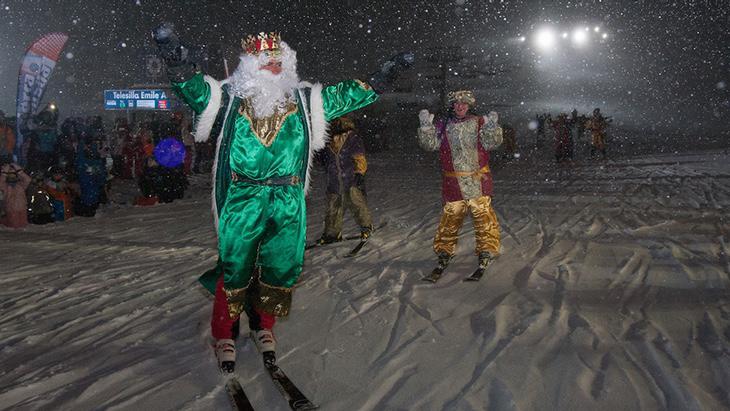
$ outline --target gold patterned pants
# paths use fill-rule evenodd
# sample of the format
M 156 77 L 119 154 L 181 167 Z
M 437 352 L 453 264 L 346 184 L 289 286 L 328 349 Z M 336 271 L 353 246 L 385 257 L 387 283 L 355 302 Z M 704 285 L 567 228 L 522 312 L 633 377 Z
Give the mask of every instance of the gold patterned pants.
M 500 227 L 495 213 L 491 205 L 491 196 L 484 196 L 473 199 L 450 202 L 445 204 L 439 225 L 434 240 L 433 248 L 436 254 L 445 253 L 454 256 L 459 232 L 468 210 L 471 212 L 476 239 L 476 254 L 483 252 L 488 252 L 494 256 L 499 255 L 500 243 Z
M 368 227 L 372 225 L 372 218 L 367 205 L 366 199 L 361 190 L 353 186 L 341 196 L 337 194 L 328 194 L 327 200 L 327 209 L 325 219 L 325 228 L 324 232 L 325 236 L 332 238 L 338 238 L 342 232 L 344 212 L 346 207 L 352 214 L 357 224 L 361 227 Z

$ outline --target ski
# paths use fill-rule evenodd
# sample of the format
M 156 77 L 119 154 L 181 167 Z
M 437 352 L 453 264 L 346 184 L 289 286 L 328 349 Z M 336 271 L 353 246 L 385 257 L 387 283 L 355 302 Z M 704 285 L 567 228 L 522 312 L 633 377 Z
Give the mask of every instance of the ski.
M 486 268 L 484 267 L 478 267 L 470 276 L 466 277 L 463 281 L 467 282 L 471 282 L 478 281 L 481 279 L 485 272 Z
M 349 253 L 344 256 L 347 257 L 353 257 L 357 255 L 357 254 L 363 247 L 367 242 L 367 238 L 359 242 Z
M 310 243 L 305 245 L 305 251 L 308 250 L 319 247 L 324 246 L 340 243 L 344 241 L 352 240 L 360 238 L 359 234 L 358 236 L 352 236 L 346 237 L 340 240 L 332 242 L 321 244 L 323 243 L 316 242 Z
M 361 234 L 352 234 L 354 235 L 349 235 L 342 238 L 341 240 L 325 244 L 321 244 L 316 241 L 305 245 L 305 251 L 308 250 L 319 247 L 329 245 L 340 243 L 344 241 L 348 241 L 361 239 Z M 383 221 L 383 222 L 373 229 L 373 232 L 377 231 L 381 229 L 387 225 L 387 221 Z M 363 247 L 358 244 L 359 248 Z
M 440 278 L 445 270 L 447 266 L 444 266 L 440 265 L 435 268 L 432 271 L 428 276 L 422 277 L 422 280 L 427 282 L 436 283 Z
M 244 391 L 240 383 L 237 378 L 231 377 L 226 383 L 225 387 L 232 405 L 233 409 L 237 411 L 253 411 L 254 409 Z
M 296 386 L 281 369 L 277 364 L 274 352 L 265 352 L 263 355 L 264 361 L 264 365 L 269 375 L 279 391 L 289 404 L 290 408 L 297 411 L 310 410 L 318 409 L 318 406 L 312 403 Z

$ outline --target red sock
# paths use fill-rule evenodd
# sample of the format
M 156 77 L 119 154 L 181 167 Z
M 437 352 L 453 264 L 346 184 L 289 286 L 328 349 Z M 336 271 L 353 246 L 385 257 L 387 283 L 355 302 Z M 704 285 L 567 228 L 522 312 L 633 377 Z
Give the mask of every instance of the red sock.
M 211 323 L 211 330 L 213 338 L 218 339 L 232 339 L 232 327 L 237 318 L 233 319 L 230 318 L 228 310 L 227 298 L 223 289 L 223 276 L 221 275 L 217 283 Z
M 273 327 L 276 321 L 276 317 L 273 315 L 265 312 L 257 308 L 256 311 L 260 318 L 260 324 L 263 329 L 269 329 L 269 330 L 273 329 Z

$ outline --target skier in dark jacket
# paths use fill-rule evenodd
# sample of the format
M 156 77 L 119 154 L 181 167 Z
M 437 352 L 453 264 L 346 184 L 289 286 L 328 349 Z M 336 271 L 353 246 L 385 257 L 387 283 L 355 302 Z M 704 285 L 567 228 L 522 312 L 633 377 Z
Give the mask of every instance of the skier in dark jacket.
M 362 140 L 356 132 L 353 120 L 347 117 L 341 117 L 334 120 L 330 126 L 331 139 L 321 153 L 321 160 L 327 172 L 327 208 L 324 232 L 318 242 L 324 244 L 342 240 L 342 232 L 344 209 L 350 210 L 361 230 L 361 239 L 367 239 L 372 231 L 372 218 L 367 205 L 364 180 L 364 176 L 367 170 L 367 165 Z

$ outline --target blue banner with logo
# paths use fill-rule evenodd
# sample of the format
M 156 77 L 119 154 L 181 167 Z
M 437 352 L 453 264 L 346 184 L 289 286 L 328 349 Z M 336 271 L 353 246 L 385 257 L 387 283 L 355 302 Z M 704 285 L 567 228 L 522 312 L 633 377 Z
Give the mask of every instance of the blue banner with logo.
M 119 90 L 104 90 L 104 110 L 171 110 L 173 101 L 169 91 L 160 89 L 123 89 Z

